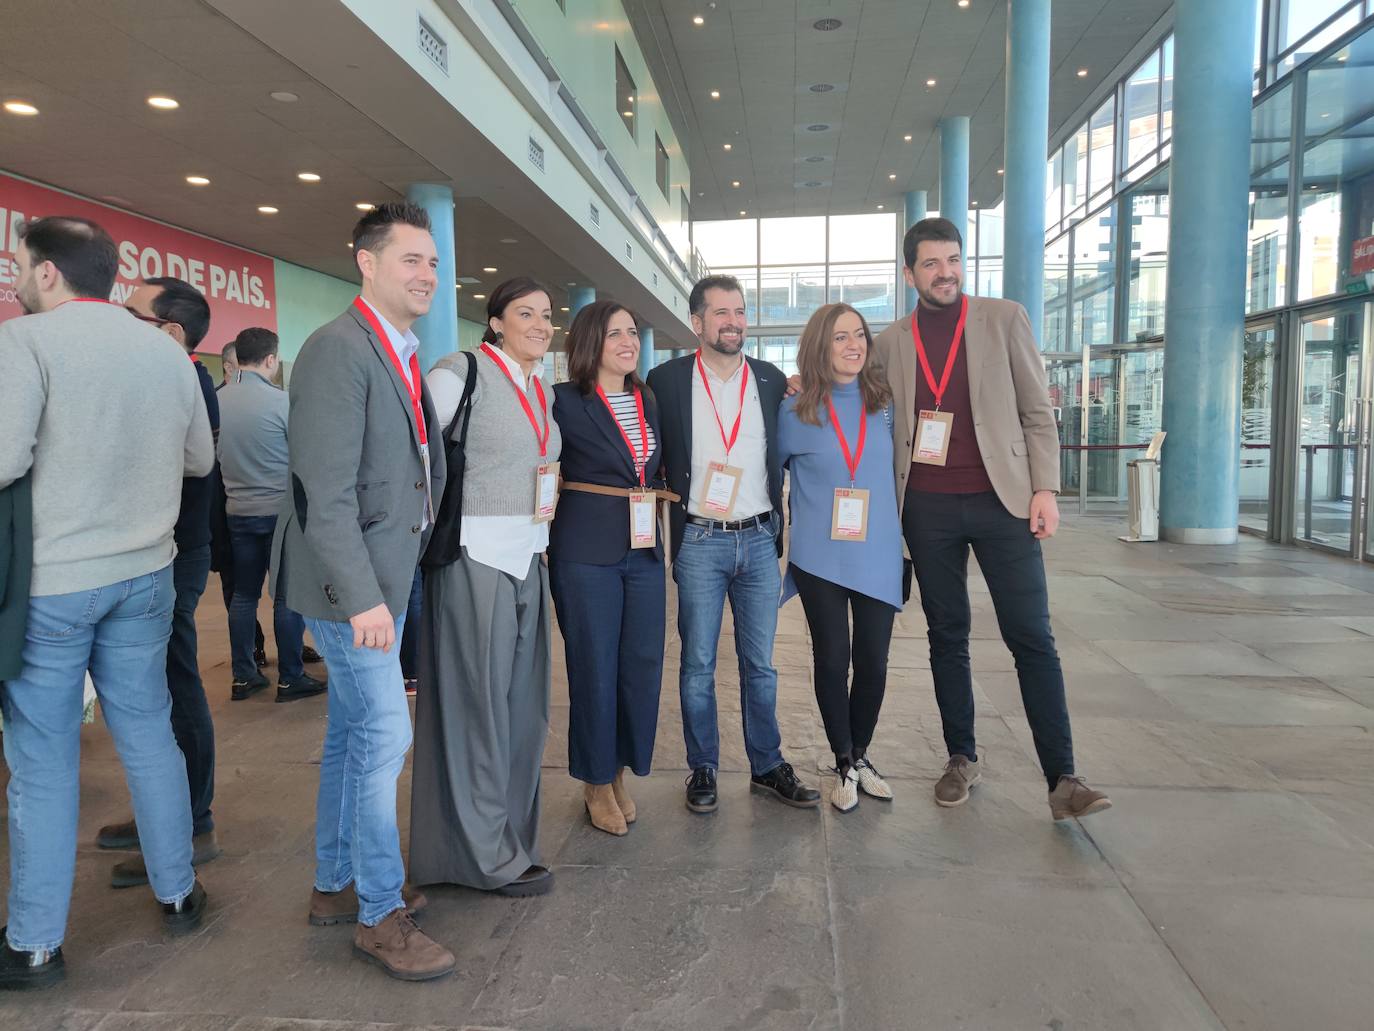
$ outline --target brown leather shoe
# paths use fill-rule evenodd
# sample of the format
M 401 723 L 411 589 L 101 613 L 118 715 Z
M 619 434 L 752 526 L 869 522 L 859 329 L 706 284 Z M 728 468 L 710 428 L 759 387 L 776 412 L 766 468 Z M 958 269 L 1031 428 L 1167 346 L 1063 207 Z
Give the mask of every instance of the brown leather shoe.
M 617 773 L 612 785 L 615 802 L 621 811 L 627 824 L 631 824 L 636 821 L 637 811 L 636 806 L 629 794 L 625 782 L 625 771 L 622 767 Z
M 328 894 L 313 888 L 308 922 L 315 926 L 330 926 L 342 923 L 356 923 L 358 914 L 358 901 L 355 886 L 351 884 L 339 891 Z M 406 907 L 405 912 L 412 917 L 428 906 L 428 899 L 422 892 L 408 884 L 403 884 L 402 897 Z
M 1057 786 L 1048 796 L 1053 819 L 1057 821 L 1078 818 L 1111 808 L 1112 803 L 1105 793 L 1091 788 L 1079 776 L 1065 775 L 1059 778 Z
M 937 804 L 943 807 L 955 807 L 963 804 L 968 801 L 970 788 L 981 781 L 981 772 L 978 764 L 961 755 L 952 755 L 946 765 L 944 773 L 937 783 L 934 791 Z
M 584 784 L 584 801 L 591 823 L 596 828 L 616 836 L 625 836 L 628 832 L 627 821 L 617 802 L 612 786 L 608 784 Z
M 395 910 L 372 928 L 359 923 L 354 932 L 354 950 L 383 967 L 390 976 L 405 981 L 425 981 L 445 976 L 456 968 L 456 960 L 453 954 L 423 933 L 404 910 Z

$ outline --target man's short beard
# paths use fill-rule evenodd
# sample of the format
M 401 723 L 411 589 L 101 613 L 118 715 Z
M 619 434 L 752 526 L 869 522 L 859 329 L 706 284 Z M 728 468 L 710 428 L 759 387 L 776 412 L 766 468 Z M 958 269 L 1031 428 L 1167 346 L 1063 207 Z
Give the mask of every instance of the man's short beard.
M 737 355 L 743 350 L 744 344 L 744 339 L 743 335 L 740 336 L 738 344 L 732 347 L 721 342 L 719 335 L 706 345 L 711 349 L 724 355 L 731 356 Z
M 921 300 L 931 307 L 945 308 L 953 306 L 960 303 L 963 297 L 962 288 L 962 284 L 955 284 L 958 288 L 957 292 L 953 300 L 946 302 L 938 299 L 934 294 L 933 290 L 928 294 L 923 291 L 918 291 Z

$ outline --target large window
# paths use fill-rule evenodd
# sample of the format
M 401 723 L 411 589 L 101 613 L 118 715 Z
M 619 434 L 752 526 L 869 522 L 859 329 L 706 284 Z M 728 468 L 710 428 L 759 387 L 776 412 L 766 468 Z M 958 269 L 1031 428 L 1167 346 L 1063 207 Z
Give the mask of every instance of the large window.
M 1163 334 L 1167 269 L 1168 217 L 1167 168 L 1130 194 L 1127 201 L 1130 221 L 1129 256 L 1129 272 L 1126 321 L 1126 340 L 1131 342 Z
M 1073 335 L 1072 342 L 1074 349 L 1080 346 L 1102 347 L 1115 343 L 1115 310 L 1116 222 L 1114 209 L 1110 207 L 1077 225 L 1073 232 Z
M 1127 80 L 1123 92 L 1125 143 L 1124 166 L 1128 178 L 1137 178 L 1153 165 L 1158 152 L 1160 117 L 1160 75 L 1161 57 L 1159 51 L 1154 51 Z
M 616 104 L 620 117 L 632 136 L 637 139 L 637 125 L 638 91 L 619 47 L 615 47 Z
M 1045 351 L 1062 352 L 1072 350 L 1068 332 L 1069 236 L 1065 234 L 1054 241 L 1046 248 L 1044 264 L 1044 320 L 1042 346 Z

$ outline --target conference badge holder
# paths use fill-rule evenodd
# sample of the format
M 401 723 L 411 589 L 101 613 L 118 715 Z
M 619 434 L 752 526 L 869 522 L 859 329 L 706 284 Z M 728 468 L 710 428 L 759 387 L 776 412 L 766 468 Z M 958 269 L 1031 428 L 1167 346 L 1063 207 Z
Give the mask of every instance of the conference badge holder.
M 914 463 L 944 467 L 946 465 L 952 432 L 953 416 L 950 412 L 922 410 L 919 415 L 913 458 Z
M 868 489 L 852 488 L 835 488 L 832 509 L 831 539 L 837 541 L 861 542 L 866 541 L 870 493 Z
M 743 469 L 718 462 L 711 462 L 708 467 L 706 488 L 701 507 L 707 517 L 724 521 L 729 521 L 733 512 L 739 488 L 742 481 Z
M 656 543 L 657 495 L 651 491 L 632 492 L 628 495 L 629 503 L 629 515 L 630 545 L 631 549 L 653 549 Z
M 548 522 L 553 519 L 558 499 L 559 462 L 540 464 L 536 469 L 535 486 L 535 512 L 533 520 L 536 524 Z

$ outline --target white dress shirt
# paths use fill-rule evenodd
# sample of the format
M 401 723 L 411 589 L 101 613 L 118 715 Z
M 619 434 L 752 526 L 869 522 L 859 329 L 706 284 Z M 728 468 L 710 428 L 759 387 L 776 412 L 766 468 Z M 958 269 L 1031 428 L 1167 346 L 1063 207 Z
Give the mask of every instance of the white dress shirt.
M 360 296 L 361 300 L 375 316 L 399 360 L 399 371 L 404 383 L 412 390 L 418 387 L 411 377 L 411 359 L 417 355 L 420 342 L 412 330 L 401 331 L 391 324 L 379 310 L 368 301 Z M 431 467 L 426 444 L 422 454 L 422 461 L 426 482 L 426 506 L 421 522 L 422 530 L 429 528 L 431 521 L 431 512 L 433 501 L 430 487 L 431 477 Z
M 730 378 L 721 382 L 705 363 L 693 363 L 691 469 L 692 493 L 688 500 L 688 513 L 714 519 L 700 504 L 709 482 L 709 464 L 717 462 L 740 468 L 743 472 L 730 521 L 744 519 L 771 511 L 772 505 L 768 489 L 767 444 L 760 397 L 752 370 L 745 390 L 739 435 L 727 456 L 721 429 L 728 438 L 741 407 L 740 381 L 747 364 L 741 355 L 740 366 Z M 710 385 L 711 397 L 703 386 L 700 369 L 705 369 Z
M 464 514 L 461 518 L 460 541 L 471 559 L 509 574 L 519 580 L 524 580 L 531 566 L 531 557 L 548 549 L 550 522 L 535 523 L 531 515 L 499 516 L 471 516 Z M 448 369 L 436 367 L 425 376 L 440 425 L 447 427 L 458 409 L 464 384 L 460 377 Z M 521 366 L 499 349 L 491 348 L 523 392 L 528 392 L 530 383 Z M 531 376 L 543 379 L 542 365 L 536 365 Z M 471 403 L 478 403 L 480 390 L 477 385 Z M 549 398 L 548 418 L 552 419 L 552 399 Z M 480 360 L 480 352 L 473 351 L 474 359 Z

